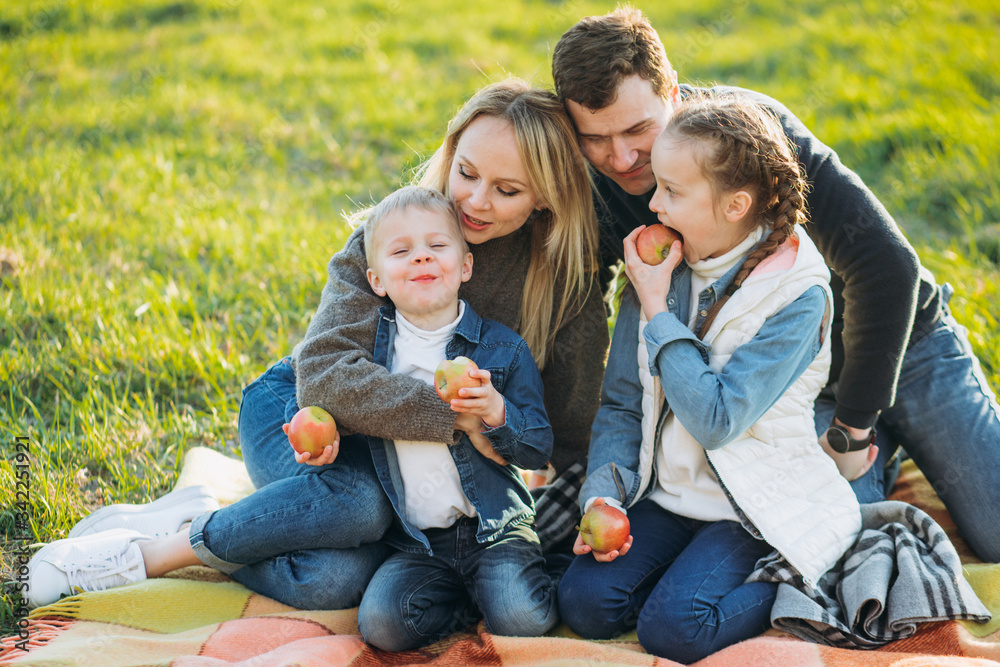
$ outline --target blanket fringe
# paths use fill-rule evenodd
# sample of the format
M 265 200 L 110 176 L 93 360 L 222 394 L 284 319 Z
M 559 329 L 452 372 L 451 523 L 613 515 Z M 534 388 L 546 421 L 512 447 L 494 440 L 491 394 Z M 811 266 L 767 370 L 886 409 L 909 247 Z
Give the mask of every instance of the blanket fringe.
M 82 607 L 81 602 L 81 596 L 77 595 L 63 598 L 55 603 L 41 607 L 35 609 L 28 614 L 28 619 L 37 619 L 45 617 L 60 617 L 70 619 L 79 619 Z
M 5 663 L 16 659 L 35 649 L 41 648 L 76 622 L 70 619 L 54 617 L 31 618 L 27 625 L 28 638 L 24 639 L 19 634 L 0 638 L 0 663 Z

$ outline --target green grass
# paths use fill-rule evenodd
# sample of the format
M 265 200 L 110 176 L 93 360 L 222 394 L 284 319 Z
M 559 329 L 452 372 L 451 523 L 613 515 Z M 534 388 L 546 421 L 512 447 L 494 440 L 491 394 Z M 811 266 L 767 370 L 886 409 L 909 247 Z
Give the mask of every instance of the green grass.
M 171 487 L 184 451 L 198 444 L 237 454 L 236 421 L 241 388 L 292 348 L 304 332 L 323 286 L 326 262 L 348 235 L 340 212 L 388 193 L 435 145 L 455 108 L 481 85 L 510 73 L 549 85 L 549 54 L 559 35 L 581 16 L 609 11 L 611 3 L 514 0 L 500 4 L 389 0 L 321 5 L 269 0 L 56 0 L 5 4 L 0 11 L 0 356 L 0 487 L 1 579 L 11 579 L 22 533 L 41 543 L 60 537 L 95 504 L 151 499 Z M 1000 81 L 991 49 L 1000 23 L 1000 8 L 986 0 L 847 3 L 707 0 L 694 9 L 669 9 L 670 3 L 645 3 L 684 82 L 730 82 L 780 98 L 859 172 L 900 223 L 930 269 L 959 289 L 953 305 L 966 325 L 994 388 L 1000 385 L 998 281 L 1000 252 Z M 20 435 L 30 442 L 30 499 L 20 516 L 15 500 L 15 439 Z M 2 628 L 12 624 L 10 604 L 0 603 Z

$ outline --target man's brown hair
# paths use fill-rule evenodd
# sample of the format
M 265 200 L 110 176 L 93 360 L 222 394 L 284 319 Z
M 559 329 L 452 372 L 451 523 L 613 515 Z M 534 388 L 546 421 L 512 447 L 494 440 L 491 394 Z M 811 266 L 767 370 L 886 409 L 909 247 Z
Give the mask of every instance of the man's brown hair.
M 616 102 L 618 88 L 625 78 L 636 75 L 650 82 L 655 93 L 663 99 L 668 99 L 671 68 L 658 34 L 641 11 L 628 5 L 622 5 L 608 15 L 585 17 L 562 35 L 553 52 L 552 71 L 556 92 L 562 102 L 572 100 L 591 110 L 600 110 Z

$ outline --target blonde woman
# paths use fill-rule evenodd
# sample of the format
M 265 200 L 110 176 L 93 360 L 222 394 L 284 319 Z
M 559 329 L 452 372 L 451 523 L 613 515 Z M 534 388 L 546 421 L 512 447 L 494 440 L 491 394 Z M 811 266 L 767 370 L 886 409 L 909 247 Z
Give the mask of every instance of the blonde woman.
M 422 380 L 398 374 L 373 361 L 379 310 L 387 302 L 368 285 L 363 229 L 358 229 L 330 262 L 320 304 L 301 344 L 243 391 L 239 423 L 242 456 L 258 492 L 243 501 L 214 512 L 206 512 L 204 499 L 164 498 L 146 506 L 101 509 L 67 540 L 51 544 L 32 561 L 31 570 L 50 583 L 32 602 L 43 605 L 74 589 L 103 589 L 201 562 L 218 568 L 256 592 L 300 608 L 343 608 L 356 606 L 369 579 L 391 550 L 381 539 L 393 516 L 373 469 L 370 453 L 352 437 L 313 460 L 295 456 L 281 427 L 303 406 L 320 406 L 334 415 L 342 436 L 358 433 L 385 439 L 453 443 L 455 432 L 473 429 Z M 526 340 L 543 378 L 546 409 L 554 434 L 552 465 L 560 476 L 537 502 L 536 522 L 543 547 L 571 533 L 579 515 L 576 500 L 590 439 L 590 427 L 598 407 L 608 339 L 605 308 L 596 273 L 597 230 L 588 171 L 565 110 L 554 94 L 514 78 L 482 88 L 461 108 L 449 126 L 441 146 L 417 172 L 416 181 L 446 193 L 454 203 L 474 260 L 472 275 L 459 294 L 480 316 L 507 324 Z M 93 556 L 81 557 L 83 547 L 107 560 L 108 568 L 96 568 Z M 163 540 L 146 538 L 172 532 Z M 335 529 L 348 521 L 352 530 Z

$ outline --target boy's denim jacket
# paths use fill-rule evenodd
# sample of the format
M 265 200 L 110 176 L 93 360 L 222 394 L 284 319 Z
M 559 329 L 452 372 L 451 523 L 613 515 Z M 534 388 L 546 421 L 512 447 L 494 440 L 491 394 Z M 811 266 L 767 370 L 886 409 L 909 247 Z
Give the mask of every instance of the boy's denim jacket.
M 463 491 L 477 511 L 479 527 L 476 540 L 482 543 L 493 541 L 512 528 L 534 522 L 534 503 L 516 466 L 529 470 L 542 468 L 551 456 L 553 441 L 552 431 L 543 404 L 543 386 L 538 369 L 525 341 L 509 328 L 497 322 L 480 318 L 467 303 L 464 314 L 446 350 L 447 359 L 465 355 L 491 374 L 491 382 L 504 399 L 506 420 L 503 425 L 483 431 L 495 449 L 510 465 L 501 466 L 481 455 L 463 432 L 456 443 L 447 445 L 458 470 Z M 367 436 L 375 467 L 383 487 L 396 511 L 398 519 L 386 535 L 386 541 L 398 549 L 413 553 L 430 553 L 430 544 L 423 532 L 406 521 L 405 499 L 394 441 Z M 390 304 L 380 308 L 373 361 L 391 369 L 394 338 L 396 334 L 395 307 Z

